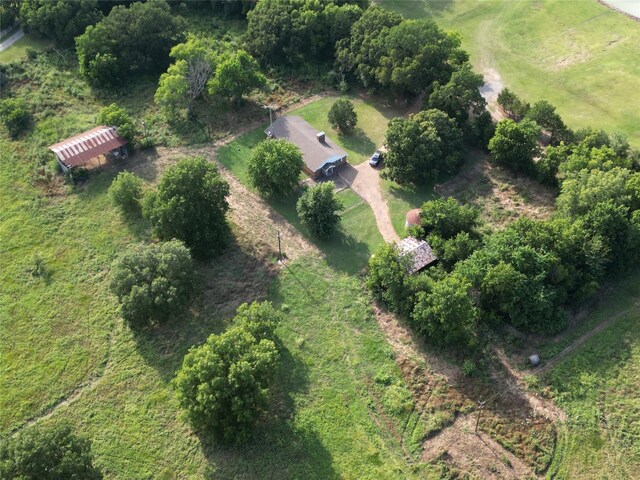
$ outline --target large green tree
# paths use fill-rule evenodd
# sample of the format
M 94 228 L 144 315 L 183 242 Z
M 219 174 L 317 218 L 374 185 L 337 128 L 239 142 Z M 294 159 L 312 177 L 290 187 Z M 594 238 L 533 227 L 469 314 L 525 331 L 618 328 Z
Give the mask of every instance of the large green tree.
M 328 113 L 328 120 L 333 129 L 340 129 L 340 132 L 347 134 L 352 132 L 355 128 L 357 123 L 357 114 L 351 101 L 346 98 L 341 98 L 335 101 Z
M 229 194 L 229 185 L 220 175 L 215 165 L 201 157 L 183 159 L 164 173 L 159 183 L 157 193 L 148 195 L 143 206 L 143 213 L 150 219 L 158 236 L 162 239 L 176 238 L 183 241 L 191 250 L 195 257 L 205 258 L 218 251 L 225 245 L 228 232 L 228 226 L 225 215 L 229 208 L 226 198 Z
M 180 406 L 185 410 L 191 423 L 196 429 L 212 434 L 216 440 L 226 443 L 239 443 L 248 439 L 256 422 L 268 406 L 269 392 L 279 365 L 280 356 L 275 339 L 274 330 L 281 316 L 269 302 L 245 304 L 239 308 L 232 326 L 222 334 L 209 336 L 205 344 L 191 349 L 184 358 L 183 364 L 174 381 Z
M 22 0 L 19 9 L 19 18 L 26 30 L 31 30 L 54 40 L 63 45 L 71 45 L 76 37 L 84 33 L 87 26 L 95 24 L 102 19 L 102 14 L 98 8 L 98 0 Z
M 424 184 L 434 181 L 442 174 L 453 174 L 464 159 L 463 151 L 462 132 L 457 126 L 455 121 L 439 110 L 432 109 L 420 112 L 407 119 L 401 118 L 394 118 L 389 124 L 386 135 L 386 143 L 388 150 L 385 160 L 385 176 L 400 183 Z
M 489 143 L 489 150 L 491 153 L 491 160 L 496 163 L 508 167 L 513 170 L 527 173 L 531 173 L 535 171 L 534 157 L 540 152 L 537 143 L 540 131 L 540 127 L 534 122 L 527 120 L 517 123 L 509 119 L 499 121 L 494 136 Z
M 428 98 L 426 104 L 428 108 L 434 108 L 443 111 L 456 120 L 461 127 L 468 121 L 470 112 L 476 116 L 480 115 L 486 108 L 486 102 L 480 93 L 480 88 L 485 84 L 482 75 L 474 73 L 470 64 L 466 63 L 451 75 L 449 82 L 445 84 L 435 83 L 432 92 Z
M 240 50 L 222 58 L 216 67 L 215 74 L 209 81 L 207 86 L 210 95 L 214 96 L 219 95 L 229 100 L 236 105 L 241 102 L 243 95 L 253 90 L 263 87 L 266 83 L 266 78 L 261 72 L 258 64 L 255 59 L 244 50 Z
M 302 154 L 297 146 L 284 139 L 270 139 L 261 142 L 253 149 L 247 163 L 248 174 L 252 185 L 263 195 L 288 195 L 293 193 L 300 180 L 300 171 L 304 165 Z
M 555 107 L 547 101 L 542 100 L 533 104 L 524 117 L 535 122 L 550 134 L 550 144 L 557 145 L 562 141 L 566 141 L 570 140 L 570 132 L 560 116 L 556 111 Z
M 76 47 L 81 75 L 94 85 L 113 86 L 123 83 L 129 76 L 141 73 L 160 72 L 166 69 L 169 63 L 169 53 L 172 47 L 184 39 L 184 24 L 181 18 L 174 15 L 165 0 L 150 0 L 146 2 L 134 2 L 128 8 L 123 5 L 116 5 L 105 18 L 95 25 L 88 27 L 83 35 L 76 38 Z
M 339 199 L 335 196 L 334 191 L 335 186 L 333 182 L 323 182 L 306 190 L 299 199 L 297 203 L 297 212 L 302 224 L 306 226 L 313 235 L 319 238 L 325 238 L 335 231 L 340 221 L 340 216 L 336 213 L 343 208 L 342 204 Z
M 155 320 L 164 321 L 181 310 L 189 300 L 193 287 L 193 263 L 188 249 L 178 239 L 172 241 L 138 247 L 125 253 L 115 262 L 112 270 L 110 288 L 119 299 L 123 318 L 133 325 L 140 326 Z
M 407 256 L 401 257 L 397 246 L 392 243 L 382 245 L 371 257 L 368 264 L 368 274 L 366 282 L 367 286 L 376 298 L 393 311 L 402 312 L 406 310 L 407 297 L 406 280 L 410 260 Z
M 422 205 L 420 214 L 421 226 L 427 235 L 435 234 L 445 239 L 450 239 L 462 232 L 472 232 L 478 225 L 478 218 L 479 214 L 478 210 L 471 206 L 459 204 L 454 198 L 448 197 L 427 201 Z
M 32 426 L 14 436 L 8 436 L 0 441 L 0 478 L 4 479 L 29 480 L 53 480 L 68 479 L 99 480 L 103 478 L 102 473 L 93 464 L 93 455 L 91 451 L 91 445 L 89 441 L 74 434 L 69 424 L 63 423 L 48 427 Z

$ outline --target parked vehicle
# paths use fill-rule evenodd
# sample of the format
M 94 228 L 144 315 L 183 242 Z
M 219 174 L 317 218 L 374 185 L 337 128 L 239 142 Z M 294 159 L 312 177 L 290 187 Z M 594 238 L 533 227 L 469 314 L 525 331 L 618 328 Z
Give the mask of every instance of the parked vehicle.
M 381 152 L 380 151 L 376 151 L 369 159 L 369 163 L 372 167 L 376 167 L 383 160 L 383 156 Z

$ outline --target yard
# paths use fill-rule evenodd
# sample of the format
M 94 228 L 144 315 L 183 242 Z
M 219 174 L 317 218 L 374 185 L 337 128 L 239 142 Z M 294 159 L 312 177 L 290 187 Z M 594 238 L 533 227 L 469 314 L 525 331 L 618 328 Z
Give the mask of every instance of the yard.
M 44 50 L 51 45 L 47 39 L 42 39 L 30 34 L 26 34 L 6 49 L 0 52 L 0 64 L 8 63 L 22 58 L 26 56 L 29 50 L 38 51 Z
M 640 63 L 636 60 L 640 45 L 640 33 L 637 22 L 594 1 L 545 0 L 537 2 L 517 2 L 506 0 L 494 0 L 479 2 L 475 0 L 440 0 L 436 1 L 412 0 L 379 0 L 381 4 L 410 18 L 431 17 L 440 25 L 460 33 L 463 47 L 470 53 L 472 62 L 479 72 L 497 70 L 504 84 L 530 103 L 544 99 L 557 106 L 558 111 L 571 128 L 593 127 L 625 133 L 636 147 L 640 147 L 640 131 L 637 127 L 640 108 L 640 96 L 629 94 L 640 90 Z

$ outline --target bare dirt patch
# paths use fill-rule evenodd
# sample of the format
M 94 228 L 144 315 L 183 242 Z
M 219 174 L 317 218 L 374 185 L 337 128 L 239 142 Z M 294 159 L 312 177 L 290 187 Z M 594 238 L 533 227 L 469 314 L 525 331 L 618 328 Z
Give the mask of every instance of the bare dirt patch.
M 526 217 L 534 219 L 548 219 L 553 211 L 555 203 L 555 195 L 552 190 L 523 175 L 516 175 L 501 167 L 488 163 L 488 156 L 476 151 L 473 159 L 467 162 L 463 167 L 458 175 L 444 183 L 436 186 L 436 191 L 442 195 L 454 197 L 462 203 L 476 205 L 480 210 L 482 219 L 494 228 L 498 228 L 520 217 Z

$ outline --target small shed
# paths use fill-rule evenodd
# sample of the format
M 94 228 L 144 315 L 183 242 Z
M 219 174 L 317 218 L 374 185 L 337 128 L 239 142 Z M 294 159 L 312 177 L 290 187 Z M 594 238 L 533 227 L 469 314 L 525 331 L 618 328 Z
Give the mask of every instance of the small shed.
M 419 226 L 421 223 L 420 212 L 422 211 L 418 208 L 414 208 L 416 209 L 409 210 L 406 215 L 405 226 L 405 228 L 409 228 L 413 226 Z
M 129 142 L 117 133 L 116 127 L 110 126 L 99 126 L 92 129 L 69 138 L 50 146 L 49 149 L 55 154 L 59 164 L 63 171 L 67 172 L 73 168 L 85 166 L 89 161 L 102 155 L 113 158 L 125 158 L 129 155 L 125 145 Z
M 409 236 L 397 243 L 397 246 L 400 253 L 400 257 L 407 257 L 411 258 L 411 263 L 409 264 L 407 273 L 411 275 L 416 273 L 435 262 L 437 258 L 430 246 L 426 241 Z

